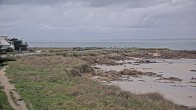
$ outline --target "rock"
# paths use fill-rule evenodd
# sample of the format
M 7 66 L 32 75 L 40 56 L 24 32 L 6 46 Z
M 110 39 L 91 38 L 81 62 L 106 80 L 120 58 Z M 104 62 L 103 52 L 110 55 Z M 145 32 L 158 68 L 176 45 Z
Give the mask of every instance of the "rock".
M 196 72 L 196 70 L 191 70 L 189 71 Z
M 140 71 L 127 69 L 125 69 L 121 71 L 120 70 L 119 74 L 126 75 L 139 75 L 137 74 L 141 75 L 143 73 Z
M 166 80 L 173 81 L 177 81 L 181 82 L 182 80 L 182 79 L 174 77 L 172 77 L 166 78 L 162 77 L 156 80 Z

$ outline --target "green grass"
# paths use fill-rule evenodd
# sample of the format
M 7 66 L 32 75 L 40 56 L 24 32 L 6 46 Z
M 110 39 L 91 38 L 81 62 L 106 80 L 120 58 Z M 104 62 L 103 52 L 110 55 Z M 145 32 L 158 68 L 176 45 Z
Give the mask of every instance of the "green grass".
M 4 87 L 0 86 L 0 110 L 13 110 L 13 108 L 9 105 L 7 97 L 4 91 L 3 92 L 3 88 Z
M 69 51 L 65 52 L 56 52 L 55 54 L 59 56 L 70 57 L 75 57 L 88 56 L 97 56 L 101 55 L 99 51 L 98 52 L 88 51 Z
M 136 95 L 128 92 L 123 92 L 117 87 L 113 86 L 109 86 L 103 85 L 97 82 L 83 77 L 75 76 L 70 75 L 73 71 L 74 68 L 78 73 L 91 72 L 85 62 L 81 60 L 74 57 L 53 56 L 49 56 L 37 57 L 32 56 L 21 59 L 14 62 L 10 62 L 7 71 L 6 71 L 9 78 L 11 78 L 13 83 L 15 83 L 16 88 L 23 98 L 27 103 L 29 109 L 40 110 L 115 110 L 113 109 L 120 110 L 173 110 L 186 109 L 177 105 L 176 105 L 171 102 L 166 100 L 161 96 L 157 94 Z

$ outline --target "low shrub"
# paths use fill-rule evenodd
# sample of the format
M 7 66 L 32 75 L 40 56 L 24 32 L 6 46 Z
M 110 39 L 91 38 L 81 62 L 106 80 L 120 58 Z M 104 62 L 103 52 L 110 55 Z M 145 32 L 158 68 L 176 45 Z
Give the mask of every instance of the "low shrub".
M 6 49 L 4 50 L 7 52 L 14 52 L 14 49 L 9 47 Z
M 69 76 L 74 76 L 72 77 L 78 76 L 82 76 L 82 74 L 87 73 L 94 73 L 94 69 L 90 66 L 86 64 L 82 64 L 78 66 L 76 66 L 72 69 L 71 70 Z

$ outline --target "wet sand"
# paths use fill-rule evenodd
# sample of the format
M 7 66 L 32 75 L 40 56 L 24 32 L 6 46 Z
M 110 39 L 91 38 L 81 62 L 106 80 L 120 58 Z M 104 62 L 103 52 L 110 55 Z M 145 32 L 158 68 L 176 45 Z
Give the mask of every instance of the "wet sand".
M 129 91 L 133 92 L 134 93 L 140 94 L 152 92 L 157 92 L 161 94 L 166 98 L 173 101 L 175 103 L 186 106 L 192 107 L 196 107 L 196 72 L 190 70 L 196 70 L 196 59 L 176 59 L 178 60 L 170 59 L 150 59 L 150 61 L 155 62 L 157 63 L 134 63 L 139 60 L 141 59 L 132 59 L 134 60 L 116 61 L 119 63 L 125 63 L 122 65 L 117 65 L 113 66 L 107 65 L 97 65 L 95 66 L 102 69 L 100 70 L 108 71 L 113 70 L 120 71 L 124 69 L 133 69 L 144 72 L 153 72 L 162 75 L 162 80 L 158 80 L 161 78 L 159 77 L 144 76 L 134 77 L 130 76 L 129 80 L 119 81 L 111 81 L 110 85 L 115 85 L 119 86 L 122 90 Z M 166 79 L 170 77 L 174 77 L 175 78 L 182 79 L 182 81 L 168 80 Z

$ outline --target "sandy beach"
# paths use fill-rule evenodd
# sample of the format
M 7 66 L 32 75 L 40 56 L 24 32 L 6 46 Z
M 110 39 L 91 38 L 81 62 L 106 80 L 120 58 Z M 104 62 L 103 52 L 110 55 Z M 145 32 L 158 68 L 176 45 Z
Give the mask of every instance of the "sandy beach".
M 140 71 L 145 72 L 152 72 L 157 74 L 161 76 L 161 77 L 150 76 L 140 75 L 136 77 L 135 76 L 131 76 L 127 77 L 125 74 L 124 79 L 125 80 L 117 81 L 110 81 L 112 82 L 108 84 L 110 85 L 114 85 L 119 86 L 122 90 L 129 91 L 130 91 L 137 94 L 142 94 L 146 93 L 157 92 L 161 94 L 166 98 L 174 102 L 174 103 L 186 106 L 192 107 L 196 107 L 196 76 L 196 72 L 193 70 L 196 70 L 196 60 L 194 59 L 150 59 L 150 61 L 155 63 L 144 63 L 136 64 L 135 62 L 142 59 L 136 58 L 131 59 L 133 60 L 116 61 L 117 63 L 121 63 L 121 65 L 113 65 L 115 66 L 107 65 L 96 65 L 96 67 L 102 69 L 100 70 L 109 71 L 116 71 L 118 72 L 123 70 L 124 69 L 131 69 Z M 176 79 L 178 80 L 172 80 L 172 78 Z

